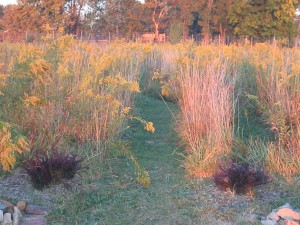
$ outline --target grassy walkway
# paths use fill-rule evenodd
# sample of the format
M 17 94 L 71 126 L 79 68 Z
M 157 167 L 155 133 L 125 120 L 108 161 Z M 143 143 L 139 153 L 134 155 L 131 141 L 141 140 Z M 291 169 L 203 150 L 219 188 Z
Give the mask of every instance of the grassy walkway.
M 63 224 L 144 224 L 190 224 L 193 210 L 189 209 L 194 206 L 186 197 L 190 192 L 184 176 L 184 169 L 180 167 L 180 150 L 176 146 L 178 139 L 172 128 L 172 116 L 169 109 L 174 112 L 177 110 L 176 105 L 172 103 L 168 103 L 168 109 L 163 101 L 142 95 L 137 101 L 137 112 L 142 118 L 153 122 L 156 129 L 155 133 L 146 132 L 140 124 L 133 122 L 131 127 L 125 135 L 133 152 L 141 166 L 150 173 L 151 183 L 148 188 L 136 184 L 133 166 L 125 157 L 117 157 L 113 162 L 109 173 L 89 190 L 79 192 L 66 201 L 64 200 L 61 207 L 53 213 L 55 214 L 50 218 L 54 224 L 58 217 L 62 217 Z
M 245 221 L 250 214 L 256 212 L 266 215 L 273 209 L 288 201 L 298 207 L 298 194 L 293 187 L 275 181 L 259 187 L 255 191 L 255 197 L 232 195 L 232 193 L 225 193 L 216 188 L 211 180 L 186 180 L 183 169 L 180 165 L 180 154 L 182 150 L 178 148 L 178 138 L 172 127 L 172 115 L 163 101 L 154 98 L 141 95 L 137 102 L 137 114 L 148 121 L 152 121 L 156 129 L 155 133 L 146 132 L 139 123 L 134 122 L 130 123 L 131 128 L 125 133 L 125 137 L 138 161 L 144 169 L 149 172 L 151 183 L 149 187 L 142 187 L 135 182 L 134 167 L 126 157 L 117 156 L 112 160 L 110 169 L 99 181 L 88 184 L 65 199 L 61 199 L 58 207 L 49 218 L 49 224 L 81 224 L 125 225 L 178 224 L 252 224 Z M 172 112 L 177 112 L 176 104 L 167 103 Z

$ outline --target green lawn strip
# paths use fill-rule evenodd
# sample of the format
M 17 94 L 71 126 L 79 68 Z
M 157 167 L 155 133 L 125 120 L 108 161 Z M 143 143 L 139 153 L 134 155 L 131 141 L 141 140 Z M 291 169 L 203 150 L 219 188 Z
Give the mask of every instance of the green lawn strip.
M 169 110 L 176 114 L 178 109 L 174 103 L 169 103 L 167 108 L 164 102 L 156 98 L 141 95 L 136 102 L 136 114 L 146 120 L 153 122 L 156 129 L 155 133 L 146 132 L 141 124 L 134 121 L 129 123 L 130 128 L 124 135 L 125 139 L 139 163 L 150 174 L 151 182 L 149 188 L 136 184 L 134 167 L 126 157 L 114 156 L 111 162 L 109 171 L 99 181 L 88 185 L 82 190 L 73 192 L 68 198 L 61 199 L 57 207 L 49 218 L 49 224 L 130 224 L 213 224 L 217 221 L 242 221 L 237 224 L 250 224 L 243 222 L 243 218 L 254 212 L 266 214 L 287 201 L 291 202 L 294 207 L 300 207 L 296 188 L 285 184 L 280 181 L 275 181 L 263 186 L 258 187 L 257 198 L 251 199 L 244 196 L 234 196 L 229 193 L 223 193 L 217 189 L 211 180 L 186 180 L 184 170 L 180 165 L 182 149 L 178 147 L 178 137 L 173 128 L 173 119 Z M 270 200 L 262 198 L 265 192 L 270 192 Z
M 170 111 L 176 112 L 177 109 L 175 103 L 169 103 L 167 108 L 164 102 L 158 99 L 141 95 L 137 100 L 137 109 L 135 113 L 148 121 L 153 122 L 156 129 L 155 133 L 146 132 L 141 124 L 134 121 L 129 124 L 131 127 L 125 135 L 124 135 L 140 165 L 149 173 L 152 182 L 148 188 L 136 184 L 135 180 L 134 169 L 129 160 L 124 157 L 118 157 L 113 160 L 111 165 L 111 174 L 106 176 L 97 183 L 93 185 L 93 190 L 87 190 L 75 193 L 69 198 L 61 201 L 61 205 L 50 218 L 51 222 L 59 224 L 60 220 L 64 224 L 177 224 L 186 224 L 192 221 L 194 206 L 192 200 L 187 198 L 190 191 L 187 187 L 187 183 L 184 176 L 184 171 L 180 164 L 181 157 L 178 155 L 182 150 L 177 147 L 178 138 L 172 127 L 172 117 Z

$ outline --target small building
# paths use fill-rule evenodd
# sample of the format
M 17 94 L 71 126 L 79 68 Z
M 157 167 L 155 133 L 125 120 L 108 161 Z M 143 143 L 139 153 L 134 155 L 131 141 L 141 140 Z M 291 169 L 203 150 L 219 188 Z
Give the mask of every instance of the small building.
M 159 34 L 158 39 L 159 40 L 155 40 L 155 33 L 144 33 L 143 35 L 142 33 L 141 40 L 143 42 L 159 42 L 161 43 L 166 41 L 166 37 L 165 33 L 161 34 Z

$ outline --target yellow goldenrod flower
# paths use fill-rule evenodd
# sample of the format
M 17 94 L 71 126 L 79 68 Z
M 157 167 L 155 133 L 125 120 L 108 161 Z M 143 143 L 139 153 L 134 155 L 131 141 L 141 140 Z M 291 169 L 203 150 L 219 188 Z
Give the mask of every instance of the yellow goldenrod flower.
M 152 122 L 147 122 L 144 128 L 145 130 L 153 133 L 155 132 L 155 130 L 154 126 Z
M 130 110 L 131 112 L 131 107 L 124 107 L 122 111 L 122 114 L 126 115 L 129 114 Z

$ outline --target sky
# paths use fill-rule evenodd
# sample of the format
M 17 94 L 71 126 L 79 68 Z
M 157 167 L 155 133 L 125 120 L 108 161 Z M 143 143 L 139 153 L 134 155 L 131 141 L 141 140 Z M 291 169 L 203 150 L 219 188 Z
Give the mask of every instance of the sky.
M 0 4 L 5 5 L 12 4 L 16 4 L 17 2 L 17 0 L 0 0 Z

